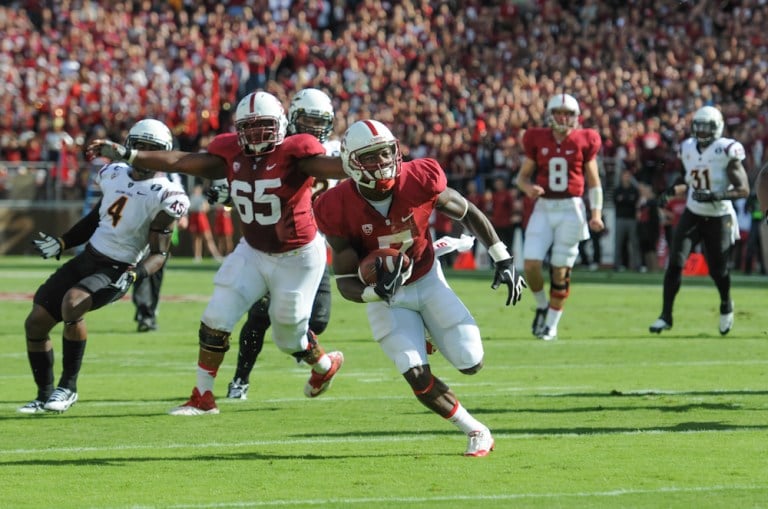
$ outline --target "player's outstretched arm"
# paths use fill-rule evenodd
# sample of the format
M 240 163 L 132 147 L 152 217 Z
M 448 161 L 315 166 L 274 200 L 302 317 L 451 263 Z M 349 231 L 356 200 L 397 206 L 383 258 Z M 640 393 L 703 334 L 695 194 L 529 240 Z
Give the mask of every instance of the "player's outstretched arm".
M 133 149 L 129 149 L 123 145 L 105 139 L 97 139 L 90 143 L 86 150 L 86 156 L 90 159 L 97 157 L 102 157 L 115 161 L 125 162 L 132 166 L 136 166 L 156 171 L 162 171 L 172 173 L 183 173 L 201 178 L 216 179 L 226 178 L 227 172 L 227 161 L 219 156 L 204 152 L 195 153 L 178 151 L 145 151 Z

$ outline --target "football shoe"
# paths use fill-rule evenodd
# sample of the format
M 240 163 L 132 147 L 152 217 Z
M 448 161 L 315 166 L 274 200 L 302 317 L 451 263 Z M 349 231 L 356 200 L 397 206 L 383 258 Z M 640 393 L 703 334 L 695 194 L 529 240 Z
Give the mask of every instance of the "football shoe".
M 215 399 L 211 391 L 206 391 L 202 396 L 196 386 L 195 387 L 189 400 L 183 405 L 174 408 L 168 413 L 172 415 L 191 416 L 209 414 L 220 414 L 219 410 L 216 404 Z
M 46 410 L 62 413 L 69 409 L 78 399 L 78 393 L 69 389 L 61 387 L 57 387 L 45 403 L 43 408 Z
M 332 363 L 331 367 L 327 372 L 322 374 L 312 370 L 310 377 L 305 386 L 304 392 L 307 397 L 313 398 L 318 396 L 327 390 L 330 386 L 334 377 L 343 364 L 344 360 L 343 352 L 338 351 L 334 351 L 327 354 L 330 358 Z
M 662 316 L 649 326 L 649 332 L 654 333 L 660 334 L 664 330 L 668 330 L 672 328 L 672 320 L 667 321 Z
M 495 447 L 495 442 L 489 429 L 474 431 L 468 434 L 468 445 L 464 455 L 470 457 L 483 457 L 488 455 Z

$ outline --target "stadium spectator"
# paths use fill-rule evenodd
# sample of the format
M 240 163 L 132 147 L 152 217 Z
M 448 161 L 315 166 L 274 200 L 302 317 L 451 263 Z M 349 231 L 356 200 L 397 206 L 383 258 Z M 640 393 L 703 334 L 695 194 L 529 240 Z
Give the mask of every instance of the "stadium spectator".
M 194 261 L 198 263 L 202 261 L 203 257 L 203 242 L 212 257 L 218 261 L 222 261 L 222 257 L 216 245 L 212 232 L 208 215 L 210 207 L 204 194 L 202 184 L 196 184 L 190 196 L 190 206 L 187 229 L 192 238 Z
M 610 191 L 624 167 L 651 183 L 658 196 L 681 169 L 675 155 L 695 111 L 703 105 L 720 103 L 731 133 L 743 142 L 750 181 L 761 165 L 768 134 L 768 42 L 758 24 L 766 20 L 768 4 L 756 2 L 602 2 L 583 7 L 581 2 L 446 2 L 438 8 L 427 2 L 335 2 L 330 14 L 317 16 L 306 2 L 284 2 L 273 12 L 263 1 L 228 4 L 129 0 L 116 3 L 99 0 L 85 3 L 49 2 L 37 12 L 0 5 L 0 30 L 6 36 L 0 46 L 0 111 L 5 111 L 0 132 L 25 133 L 62 115 L 69 134 L 89 138 L 94 125 L 105 124 L 112 139 L 145 114 L 165 121 L 179 137 L 181 150 L 198 151 L 205 136 L 232 131 L 231 116 L 238 99 L 257 86 L 273 93 L 285 102 L 295 91 L 312 86 L 326 89 L 338 100 L 339 128 L 373 113 L 393 127 L 406 157 L 435 157 L 444 163 L 451 184 L 474 171 L 488 180 L 503 172 L 513 179 L 522 159 L 519 142 L 525 130 L 542 122 L 546 99 L 562 87 L 581 99 L 582 125 L 597 129 L 603 137 L 606 190 Z M 24 151 L 40 159 L 40 139 L 19 140 Z M 41 169 L 40 200 L 54 198 L 43 184 L 47 173 Z M 0 150 L 9 139 L 0 135 Z M 749 52 L 737 41 L 749 41 Z
M 615 209 L 614 244 L 614 271 L 621 271 L 628 267 L 635 272 L 641 267 L 637 219 L 640 196 L 640 191 L 633 175 L 629 170 L 624 170 L 621 174 L 619 185 L 613 191 L 613 197 Z M 628 258 L 628 263 L 623 262 Z
M 660 219 L 658 203 L 655 194 L 651 185 L 645 184 L 638 184 L 640 195 L 637 208 L 637 232 L 640 264 L 639 271 L 644 273 L 649 271 L 654 272 L 658 270 L 658 261 L 657 248 L 660 235 Z

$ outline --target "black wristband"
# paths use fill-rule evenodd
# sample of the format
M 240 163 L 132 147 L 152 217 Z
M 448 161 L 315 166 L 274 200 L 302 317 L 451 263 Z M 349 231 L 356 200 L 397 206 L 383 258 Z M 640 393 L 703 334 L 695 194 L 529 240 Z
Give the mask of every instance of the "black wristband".
M 139 265 L 135 267 L 134 271 L 136 275 L 136 281 L 138 281 L 142 280 L 147 277 L 149 276 L 147 269 L 143 266 L 145 265 Z

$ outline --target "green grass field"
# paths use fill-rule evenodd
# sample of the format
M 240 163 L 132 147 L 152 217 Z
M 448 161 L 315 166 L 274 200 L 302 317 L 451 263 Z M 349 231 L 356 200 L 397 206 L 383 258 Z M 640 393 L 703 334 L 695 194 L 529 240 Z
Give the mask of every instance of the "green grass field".
M 767 279 L 735 278 L 736 324 L 728 337 L 718 335 L 718 296 L 709 278 L 686 278 L 676 306 L 675 328 L 659 336 L 646 332 L 660 310 L 661 274 L 576 273 L 557 342 L 541 342 L 529 335 L 534 303 L 528 294 L 517 307 L 504 307 L 505 293 L 490 291 L 491 273 L 448 273 L 449 280 L 477 317 L 486 345 L 486 369 L 472 377 L 461 375 L 435 354 L 432 370 L 452 386 L 466 407 L 493 430 L 498 448 L 488 458 L 464 458 L 465 437 L 451 425 L 423 408 L 376 344 L 370 340 L 363 305 L 348 303 L 335 294 L 331 325 L 321 339 L 327 347 L 345 351 L 346 363 L 328 394 L 310 401 L 301 392 L 308 372 L 268 341 L 252 376 L 248 401 L 219 401 L 219 416 L 173 417 L 165 413 L 186 399 L 194 385 L 198 322 L 212 288 L 215 265 L 174 258 L 167 272 L 158 332 L 136 334 L 132 304 L 127 299 L 88 315 L 89 341 L 79 385 L 80 400 L 64 415 L 21 416 L 15 409 L 36 395 L 24 348 L 23 321 L 31 305 L 31 294 L 58 264 L 29 257 L 0 257 L 1 326 L 0 375 L 0 508 L 245 508 L 249 507 L 418 508 L 744 508 L 768 507 L 768 322 L 765 311 Z M 228 354 L 217 381 L 217 394 L 223 396 L 234 369 L 236 346 Z M 56 378 L 60 372 L 60 325 L 52 333 L 57 351 Z

